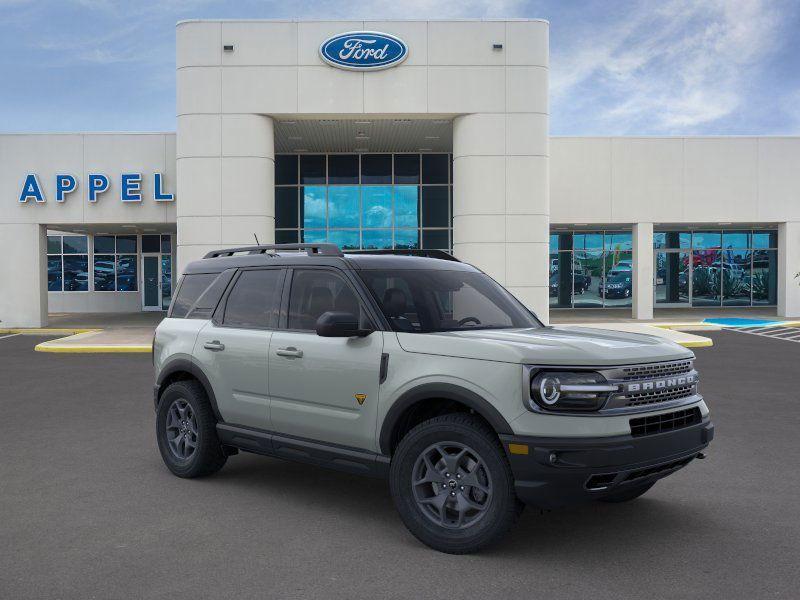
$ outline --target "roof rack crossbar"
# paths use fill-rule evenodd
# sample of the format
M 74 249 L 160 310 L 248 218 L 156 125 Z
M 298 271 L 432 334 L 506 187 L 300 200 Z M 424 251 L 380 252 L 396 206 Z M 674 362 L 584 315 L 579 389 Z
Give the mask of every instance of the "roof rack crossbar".
M 301 243 L 297 244 L 275 244 L 251 246 L 246 246 L 222 249 L 209 252 L 203 257 L 205 259 L 232 256 L 239 253 L 258 254 L 264 254 L 271 250 L 279 251 L 284 250 L 305 250 L 309 256 L 317 255 L 326 256 L 335 256 L 342 257 L 343 253 L 336 244 L 324 243 Z

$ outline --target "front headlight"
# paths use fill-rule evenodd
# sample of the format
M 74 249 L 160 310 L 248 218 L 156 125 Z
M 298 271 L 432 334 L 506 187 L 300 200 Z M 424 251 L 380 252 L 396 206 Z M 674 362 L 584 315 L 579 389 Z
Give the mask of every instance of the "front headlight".
M 601 409 L 611 393 L 618 390 L 618 385 L 610 384 L 600 373 L 588 371 L 584 372 L 556 371 L 539 371 L 532 376 L 530 384 L 530 400 L 528 408 L 535 411 L 543 409 L 547 411 L 595 411 Z

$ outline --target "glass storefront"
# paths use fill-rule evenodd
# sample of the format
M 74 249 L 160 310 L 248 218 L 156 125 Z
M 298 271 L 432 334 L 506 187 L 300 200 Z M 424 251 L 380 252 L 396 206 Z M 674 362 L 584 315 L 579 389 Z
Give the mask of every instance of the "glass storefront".
M 276 243 L 319 242 L 334 242 L 343 249 L 432 249 L 452 251 L 452 181 L 451 154 L 381 154 L 277 155 L 275 197 Z
M 154 277 L 143 278 L 145 283 L 143 307 L 165 310 L 169 307 L 172 294 L 173 238 L 172 234 L 90 235 L 60 234 L 49 233 L 47 240 L 48 292 L 140 292 L 139 277 L 140 257 L 149 259 L 156 267 Z M 148 303 L 148 283 L 153 289 L 154 299 Z
M 763 306 L 775 305 L 777 300 L 777 230 L 704 230 L 700 231 L 660 231 L 654 233 L 654 267 L 656 307 Z
M 549 295 L 551 308 L 611 308 L 630 307 L 632 302 L 632 274 L 633 262 L 631 233 L 620 231 L 566 231 L 550 233 Z

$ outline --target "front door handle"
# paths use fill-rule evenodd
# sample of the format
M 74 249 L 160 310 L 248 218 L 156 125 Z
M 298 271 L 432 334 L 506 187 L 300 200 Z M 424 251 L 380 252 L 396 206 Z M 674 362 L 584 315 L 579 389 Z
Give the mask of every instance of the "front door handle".
M 280 356 L 292 358 L 303 358 L 303 351 L 291 346 L 286 348 L 280 348 L 276 350 L 276 355 Z
M 221 351 L 225 349 L 225 345 L 217 340 L 213 341 L 207 342 L 204 343 L 204 348 L 209 350 L 216 351 Z

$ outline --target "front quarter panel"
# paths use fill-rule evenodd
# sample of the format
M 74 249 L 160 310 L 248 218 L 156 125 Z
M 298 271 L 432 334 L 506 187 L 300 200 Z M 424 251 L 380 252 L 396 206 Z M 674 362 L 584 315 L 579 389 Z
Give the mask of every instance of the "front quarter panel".
M 379 436 L 388 413 L 392 407 L 403 395 L 417 387 L 428 384 L 440 385 L 447 384 L 465 389 L 479 396 L 497 410 L 509 425 L 525 411 L 521 401 L 521 366 L 518 364 L 407 352 L 400 345 L 395 333 L 386 333 L 384 350 L 389 356 L 387 376 L 380 389 L 377 435 Z

